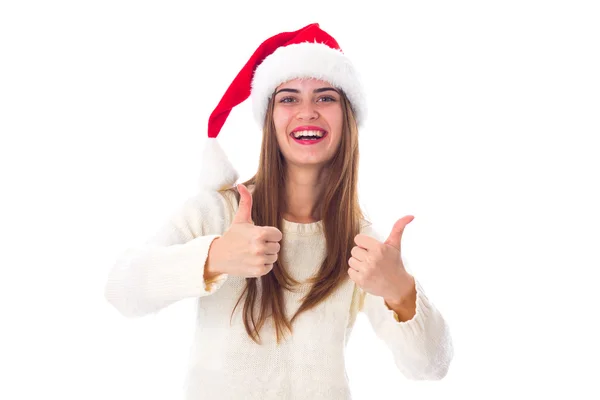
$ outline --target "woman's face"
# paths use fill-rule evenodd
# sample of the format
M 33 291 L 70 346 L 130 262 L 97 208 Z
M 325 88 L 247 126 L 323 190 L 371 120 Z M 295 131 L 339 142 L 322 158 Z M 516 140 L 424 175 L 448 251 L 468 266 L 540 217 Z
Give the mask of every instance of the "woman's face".
M 316 166 L 325 164 L 335 155 L 341 141 L 343 118 L 340 92 L 327 82 L 314 79 L 295 79 L 282 84 L 275 90 L 273 116 L 277 140 L 282 153 L 288 163 L 300 166 Z

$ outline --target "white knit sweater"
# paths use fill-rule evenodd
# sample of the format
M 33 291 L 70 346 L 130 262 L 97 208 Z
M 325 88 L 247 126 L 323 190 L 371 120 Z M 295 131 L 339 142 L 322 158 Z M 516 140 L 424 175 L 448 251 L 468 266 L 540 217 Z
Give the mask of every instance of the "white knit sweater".
M 358 312 L 364 312 L 378 337 L 384 341 L 392 353 L 398 368 L 409 379 L 440 379 L 445 376 L 453 355 L 451 335 L 443 317 L 426 296 L 418 280 L 416 314 L 409 322 L 399 322 L 397 315 L 385 305 L 383 298 L 364 292 L 350 278 L 322 304 L 298 316 L 293 326 L 293 333 L 277 346 L 272 322 L 269 318 L 260 332 L 262 346 L 249 339 L 244 327 L 242 316 L 243 300 L 238 306 L 230 323 L 230 315 L 246 283 L 243 277 L 221 275 L 209 283 L 203 280 L 203 270 L 211 242 L 227 230 L 238 207 L 233 195 L 226 199 L 214 190 L 203 189 L 195 196 L 187 200 L 184 205 L 157 234 L 142 247 L 129 249 L 118 259 L 110 272 L 106 286 L 106 298 L 125 317 L 139 317 L 155 312 L 177 301 L 192 297 L 197 299 L 196 328 L 190 361 L 186 392 L 187 400 L 210 399 L 278 399 L 351 399 L 345 367 L 344 352 Z M 281 257 L 295 279 L 302 282 L 316 272 L 325 256 L 324 238 L 321 222 L 303 224 L 284 221 Z M 303 283 L 298 292 L 285 292 L 286 312 L 290 317 L 298 309 L 301 297 L 307 293 L 309 286 Z M 383 241 L 366 223 L 361 232 Z

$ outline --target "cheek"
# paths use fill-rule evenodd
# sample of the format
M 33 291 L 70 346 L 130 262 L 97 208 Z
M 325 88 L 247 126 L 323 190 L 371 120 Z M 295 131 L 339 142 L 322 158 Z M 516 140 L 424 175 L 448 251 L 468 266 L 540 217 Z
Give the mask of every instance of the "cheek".
M 331 116 L 330 123 L 330 127 L 335 133 L 334 140 L 336 144 L 340 142 L 342 134 L 343 118 L 340 111 L 340 114 L 336 113 Z
M 289 123 L 289 113 L 286 113 L 285 110 L 275 108 L 273 112 L 273 120 L 277 135 L 278 138 L 281 137 L 283 138 L 285 135 L 286 129 Z

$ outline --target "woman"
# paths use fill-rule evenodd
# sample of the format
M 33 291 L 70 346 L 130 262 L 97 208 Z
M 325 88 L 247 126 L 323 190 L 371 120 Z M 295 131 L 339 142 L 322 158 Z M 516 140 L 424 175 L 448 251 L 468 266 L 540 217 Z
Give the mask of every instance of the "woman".
M 400 253 L 402 232 L 413 216 L 400 218 L 387 238 L 381 238 L 363 217 L 357 198 L 358 154 L 358 131 L 366 115 L 363 92 L 351 63 L 341 51 L 336 41 L 314 23 L 297 31 L 280 33 L 262 43 L 230 86 L 210 118 L 201 191 L 184 205 L 145 247 L 128 249 L 112 268 L 106 287 L 106 297 L 122 314 L 132 317 L 152 313 L 184 298 L 198 299 L 197 325 L 188 378 L 187 399 L 351 399 L 345 370 L 344 350 L 358 312 L 365 312 L 378 337 L 386 342 L 400 371 L 409 379 L 443 379 L 453 356 L 451 336 L 443 317 L 426 296 L 419 282 L 406 270 Z M 215 140 L 231 109 L 252 95 L 255 117 L 264 130 L 258 172 L 244 184 L 234 185 L 239 177 Z

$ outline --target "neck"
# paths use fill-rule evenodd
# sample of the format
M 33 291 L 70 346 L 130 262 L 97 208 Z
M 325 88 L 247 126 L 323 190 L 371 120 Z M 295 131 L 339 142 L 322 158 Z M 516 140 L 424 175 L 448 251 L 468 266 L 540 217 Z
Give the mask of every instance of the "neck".
M 321 219 L 316 206 L 318 199 L 322 196 L 325 185 L 324 172 L 324 168 L 312 168 L 300 167 L 288 164 L 286 170 L 286 197 L 287 209 L 284 213 L 284 219 L 292 222 L 305 223 L 315 222 Z

